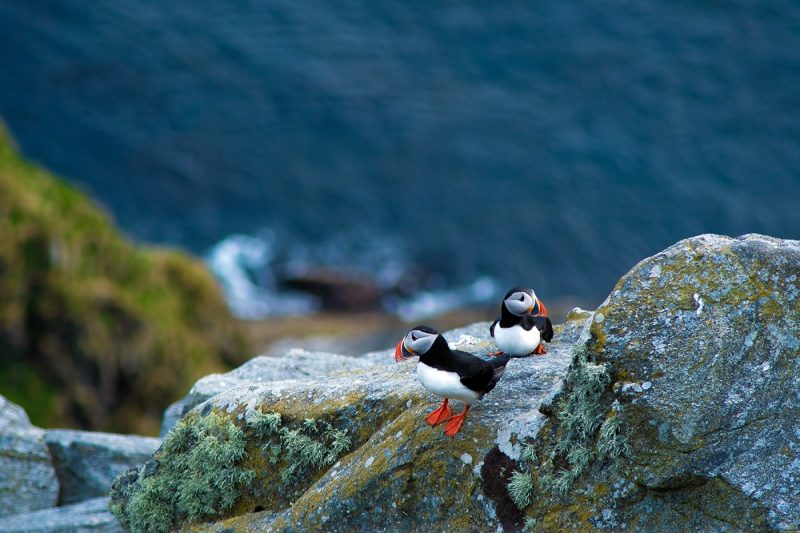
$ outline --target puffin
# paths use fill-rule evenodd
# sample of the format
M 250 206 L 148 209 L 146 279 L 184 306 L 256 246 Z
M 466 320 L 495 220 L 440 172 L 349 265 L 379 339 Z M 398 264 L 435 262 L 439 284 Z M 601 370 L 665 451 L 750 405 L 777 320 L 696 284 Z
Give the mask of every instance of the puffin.
M 504 372 L 506 365 L 510 359 L 510 355 L 500 355 L 487 361 L 467 352 L 451 349 L 442 335 L 432 327 L 421 325 L 412 329 L 397 345 L 395 351 L 395 360 L 398 362 L 406 360 L 413 356 L 419 356 L 419 361 L 416 368 L 418 380 L 429 391 L 443 398 L 442 405 L 427 416 L 426 422 L 432 426 L 447 422 L 444 434 L 452 438 L 458 433 L 472 404 L 494 389 Z M 453 416 L 448 404 L 450 399 L 457 399 L 464 403 L 464 411 Z
M 542 341 L 551 342 L 553 335 L 552 321 L 547 317 L 547 310 L 543 303 L 536 296 L 532 289 L 515 287 L 508 291 L 501 304 L 501 316 L 490 325 L 490 334 L 495 340 L 500 351 L 489 355 L 509 354 L 514 357 L 522 357 L 532 354 L 547 354 Z

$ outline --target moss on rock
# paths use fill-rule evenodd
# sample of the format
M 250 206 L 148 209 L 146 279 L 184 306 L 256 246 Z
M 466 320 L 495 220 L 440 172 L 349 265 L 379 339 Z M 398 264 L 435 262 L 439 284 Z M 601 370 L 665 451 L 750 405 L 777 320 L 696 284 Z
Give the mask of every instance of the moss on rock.
M 541 417 L 535 407 L 565 372 L 570 360 L 569 347 L 554 341 L 549 357 L 511 361 L 498 388 L 472 408 L 460 432 L 453 439 L 443 435 L 443 426 L 431 427 L 424 421 L 428 413 L 437 406 L 440 400 L 423 389 L 416 379 L 413 362 L 396 365 L 387 351 L 386 362 L 367 369 L 355 369 L 318 379 L 259 382 L 255 380 L 221 392 L 193 409 L 187 416 L 196 421 L 215 412 L 225 416 L 244 431 L 246 456 L 236 466 L 256 473 L 252 481 L 238 489 L 239 498 L 231 508 L 218 514 L 219 523 L 180 521 L 177 525 L 187 530 L 286 531 L 420 530 L 492 530 L 498 527 L 522 527 L 522 513 L 511 503 L 504 486 L 516 463 L 507 454 L 518 454 L 519 442 L 537 430 Z M 483 353 L 495 348 L 488 338 L 488 322 L 446 335 L 460 347 Z M 122 506 L 130 499 L 122 489 L 113 498 Z
M 539 459 L 520 465 L 519 473 L 530 473 L 532 484 L 519 477 L 513 489 L 520 491 L 528 522 L 536 531 L 591 530 L 673 531 L 708 530 L 750 531 L 791 530 L 800 526 L 798 494 L 792 488 L 800 477 L 799 397 L 785 392 L 800 387 L 798 363 L 800 352 L 800 283 L 800 243 L 751 234 L 737 239 L 706 235 L 682 241 L 637 265 L 619 281 L 609 297 L 592 316 L 585 347 L 580 347 L 562 390 L 547 412 L 551 417 L 533 443 Z M 603 368 L 605 386 L 588 388 L 587 403 L 576 393 L 575 382 L 589 382 L 586 363 Z M 561 486 L 551 470 L 571 477 Z M 580 436 L 594 433 L 594 439 L 586 441 Z M 581 465 L 580 475 L 570 475 Z M 562 491 L 546 491 L 554 485 Z
M 216 283 L 201 263 L 181 253 L 162 249 L 136 247 L 122 236 L 109 217 L 73 187 L 21 158 L 5 130 L 0 126 L 0 392 L 26 408 L 35 424 L 67 426 L 155 434 L 161 411 L 202 375 L 224 369 L 227 361 L 235 360 L 248 351 L 244 338 L 229 313 Z
M 197 522 L 210 517 L 215 517 L 234 506 L 240 497 L 241 488 L 251 484 L 256 472 L 241 465 L 246 455 L 244 432 L 225 415 L 211 413 L 203 417 L 189 417 L 181 421 L 168 436 L 154 458 L 141 468 L 125 473 L 113 483 L 110 509 L 124 527 L 130 531 L 146 533 L 166 532 L 183 522 Z

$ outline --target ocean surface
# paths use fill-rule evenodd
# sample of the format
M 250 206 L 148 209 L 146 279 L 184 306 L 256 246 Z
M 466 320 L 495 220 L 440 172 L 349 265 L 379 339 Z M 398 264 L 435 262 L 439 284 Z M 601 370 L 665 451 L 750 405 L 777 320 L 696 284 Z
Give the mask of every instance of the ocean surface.
M 0 111 L 26 155 L 76 183 L 104 204 L 127 233 L 142 241 L 175 245 L 205 256 L 225 284 L 233 307 L 244 316 L 309 312 L 318 304 L 310 296 L 280 291 L 278 278 L 321 266 L 353 276 L 368 276 L 387 288 L 413 279 L 413 289 L 384 303 L 391 310 L 410 318 L 493 298 L 510 285 L 532 285 L 543 299 L 576 297 L 599 304 L 620 277 L 639 260 L 685 237 L 707 232 L 735 235 L 753 232 L 800 239 L 800 3 L 795 0 L 494 2 L 219 1 L 189 2 L 5 0 L 0 5 Z

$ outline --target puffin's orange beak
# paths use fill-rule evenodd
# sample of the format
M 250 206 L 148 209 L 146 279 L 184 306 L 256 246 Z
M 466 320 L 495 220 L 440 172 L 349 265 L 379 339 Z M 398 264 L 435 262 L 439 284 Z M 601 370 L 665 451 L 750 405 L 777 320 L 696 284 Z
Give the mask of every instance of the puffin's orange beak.
M 401 362 L 409 359 L 414 356 L 418 355 L 412 350 L 406 347 L 403 338 L 397 345 L 395 351 L 395 358 L 396 362 Z
M 402 339 L 397 345 L 395 351 L 395 361 L 398 362 L 404 361 L 409 358 L 404 356 L 403 351 L 403 347 L 404 339 Z

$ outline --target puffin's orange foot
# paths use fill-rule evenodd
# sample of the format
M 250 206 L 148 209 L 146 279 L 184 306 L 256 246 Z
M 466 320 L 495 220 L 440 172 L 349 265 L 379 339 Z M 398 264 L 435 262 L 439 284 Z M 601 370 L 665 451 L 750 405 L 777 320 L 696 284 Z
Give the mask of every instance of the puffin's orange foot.
M 449 437 L 454 437 L 459 431 L 462 425 L 467 413 L 470 409 L 470 405 L 466 405 L 464 411 L 457 415 L 453 416 L 447 424 L 445 428 L 444 434 Z
M 543 355 L 548 353 L 543 344 L 539 344 L 539 345 L 532 353 L 532 354 L 537 355 Z
M 502 355 L 505 352 L 499 351 L 495 351 L 497 352 L 493 352 L 487 353 L 487 356 L 492 357 L 494 357 Z
M 448 399 L 445 399 L 440 407 L 430 413 L 426 419 L 427 423 L 433 426 L 440 424 L 446 421 L 452 417 L 451 411 L 448 405 Z

